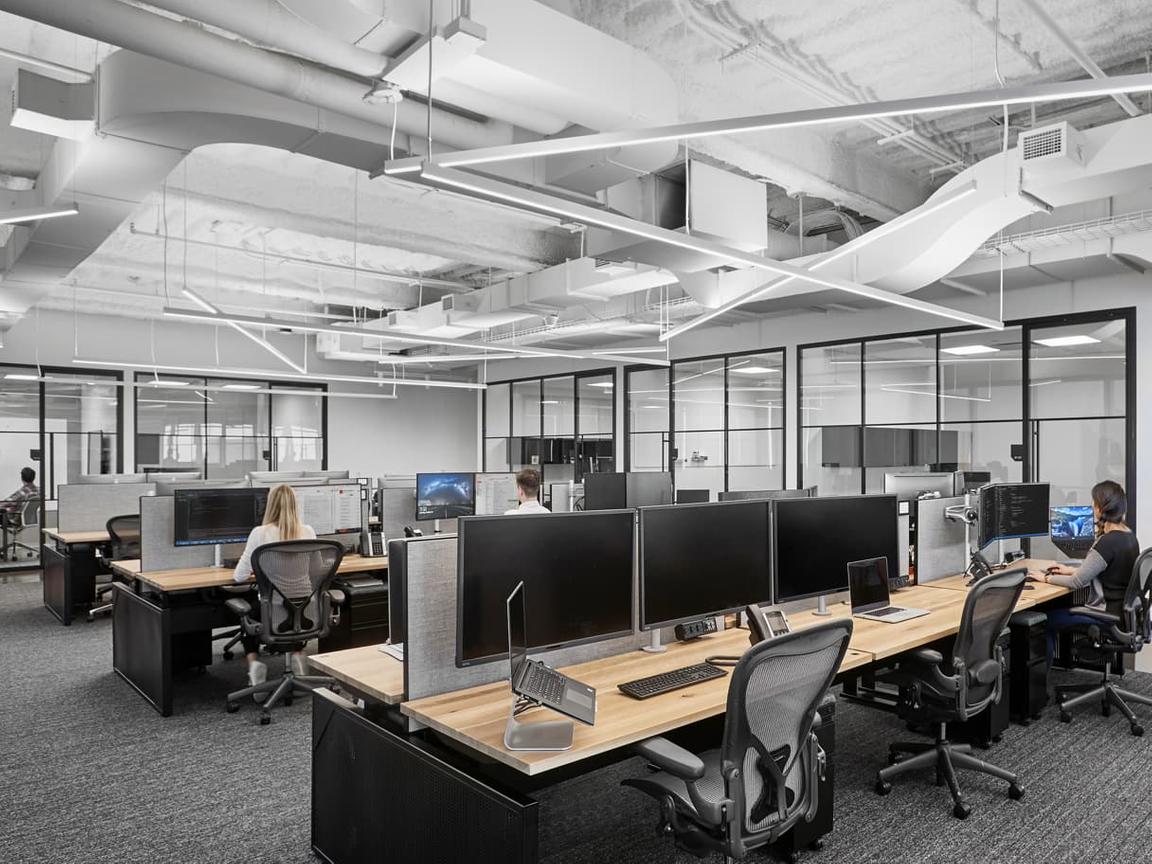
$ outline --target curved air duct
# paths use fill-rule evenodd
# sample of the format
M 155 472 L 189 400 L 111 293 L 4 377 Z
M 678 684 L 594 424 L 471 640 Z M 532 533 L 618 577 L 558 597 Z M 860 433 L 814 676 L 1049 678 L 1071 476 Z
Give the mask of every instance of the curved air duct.
M 284 54 L 267 51 L 115 0 L 0 0 L 0 10 L 131 50 L 114 53 L 101 66 L 98 81 L 98 133 L 79 141 L 59 139 L 37 182 L 42 203 L 77 201 L 81 215 L 17 228 L 0 253 L 0 332 L 7 329 L 32 305 L 49 292 L 118 228 L 193 148 L 212 143 L 245 143 L 274 147 L 369 171 L 381 165 L 393 121 L 392 108 L 363 102 L 367 81 Z M 675 119 L 675 93 L 671 80 L 640 52 L 530 0 L 473 0 L 472 14 L 492 16 L 484 23 L 489 39 L 476 53 L 480 60 L 451 71 L 462 76 L 483 68 L 495 93 L 510 107 L 521 97 L 572 112 L 567 122 L 552 114 L 557 124 L 596 122 L 593 107 L 604 97 L 597 129 Z M 191 15 L 199 7 L 219 25 L 235 25 L 246 37 L 284 51 L 308 51 L 308 58 L 360 76 L 389 61 L 383 54 L 368 66 L 373 53 L 323 34 L 307 39 L 314 27 L 288 18 L 272 0 L 229 0 L 189 3 L 161 0 L 155 5 L 180 6 Z M 524 165 L 520 170 L 583 190 L 660 167 L 670 158 L 664 145 L 648 153 L 630 152 L 627 169 L 608 157 Z M 530 135 L 507 122 L 472 118 L 433 108 L 434 142 L 449 149 L 507 144 Z M 396 107 L 397 146 L 408 152 L 422 152 L 427 112 L 426 106 L 407 99 Z M 345 28 L 363 12 L 337 0 L 322 5 Z M 418 21 L 422 0 L 388 4 L 388 13 Z M 365 26 L 410 41 L 414 33 L 377 17 Z M 568 41 L 541 40 L 539 33 L 562 29 Z M 650 97 L 660 110 L 646 117 L 639 109 Z M 531 89 L 523 85 L 545 71 L 551 73 Z M 527 68 L 514 67 L 519 50 L 525 53 Z M 594 72 L 584 67 L 588 56 L 598 57 Z M 617 110 L 609 109 L 629 93 L 636 94 Z M 451 80 L 445 76 L 434 85 L 434 95 Z M 469 95 L 463 86 L 454 95 Z

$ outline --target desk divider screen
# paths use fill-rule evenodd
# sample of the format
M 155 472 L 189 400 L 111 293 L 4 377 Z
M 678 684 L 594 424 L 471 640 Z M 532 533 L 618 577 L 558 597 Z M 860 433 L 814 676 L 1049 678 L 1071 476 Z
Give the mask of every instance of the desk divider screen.
M 58 487 L 58 529 L 61 533 L 104 530 L 107 522 L 113 516 L 140 513 L 140 498 L 154 495 L 156 488 L 155 483 L 125 483 L 121 484 L 66 484 Z
M 422 530 L 427 535 L 431 535 L 433 530 L 433 522 L 416 522 L 415 516 L 416 504 L 414 480 L 411 486 L 384 486 L 379 491 L 381 498 L 381 527 L 387 541 L 404 538 L 404 527 L 409 526 Z M 456 519 L 440 520 L 441 534 L 455 533 L 456 529 Z
M 506 678 L 508 673 L 507 663 L 495 662 L 461 668 L 456 667 L 457 599 L 457 536 L 443 534 L 409 541 L 406 545 L 407 554 L 406 583 L 405 700 L 408 701 L 496 682 Z M 627 653 L 648 643 L 649 635 L 636 633 L 620 638 L 532 654 L 533 659 L 541 659 L 555 668 Z
M 141 527 L 141 572 L 150 572 L 170 569 L 212 566 L 214 558 L 214 546 L 193 546 L 175 547 L 174 542 L 174 498 L 170 496 L 156 496 L 142 499 L 140 503 Z
M 946 520 L 943 513 L 950 506 L 964 505 L 966 498 L 961 497 L 926 499 L 916 502 L 916 584 L 925 584 L 964 572 L 968 565 L 968 553 L 965 543 L 965 527 L 963 523 Z M 974 540 L 976 529 L 974 525 L 972 531 Z

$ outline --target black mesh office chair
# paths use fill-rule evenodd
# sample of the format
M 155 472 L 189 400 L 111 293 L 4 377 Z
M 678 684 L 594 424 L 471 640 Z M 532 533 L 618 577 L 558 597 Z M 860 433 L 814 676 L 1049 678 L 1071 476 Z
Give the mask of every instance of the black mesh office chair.
M 127 514 L 112 517 L 106 521 L 106 530 L 109 536 L 109 560 L 114 561 L 134 560 L 141 558 L 141 520 L 139 514 Z M 88 611 L 88 620 L 93 620 L 98 615 L 112 612 L 112 605 L 110 599 L 116 579 L 109 574 L 106 581 L 98 581 L 95 590 L 95 599 L 98 601 L 109 600 L 94 607 Z
M 1009 795 L 1013 800 L 1024 797 L 1017 775 L 973 757 L 971 745 L 954 745 L 947 740 L 947 722 L 962 722 L 980 713 L 1001 698 L 1005 662 L 998 641 L 1022 593 L 1027 569 L 1017 569 L 981 578 L 967 593 L 959 630 L 949 659 L 936 650 L 915 650 L 901 666 L 899 675 L 902 685 L 901 716 L 914 721 L 936 723 L 937 731 L 935 742 L 895 743 L 889 746 L 889 766 L 878 772 L 876 791 L 883 796 L 891 791 L 891 779 L 918 769 L 932 767 L 948 784 L 954 804 L 953 815 L 963 820 L 972 810 L 962 797 L 955 771 L 956 767 L 978 771 L 1009 782 Z
M 657 799 L 661 809 L 660 832 L 673 836 L 678 846 L 700 857 L 717 851 L 730 858 L 742 858 L 750 851 L 773 843 L 802 819 L 812 820 L 819 803 L 818 785 L 825 769 L 825 756 L 812 729 L 819 723 L 817 709 L 832 682 L 847 649 L 852 630 L 852 619 L 838 619 L 759 643 L 744 654 L 733 671 L 728 692 L 726 723 L 721 748 L 696 755 L 663 738 L 652 738 L 636 746 L 637 753 L 661 770 L 648 777 L 623 781 Z
M 1055 688 L 1062 722 L 1071 722 L 1070 708 L 1099 699 L 1103 715 L 1109 716 L 1114 705 L 1129 721 L 1131 734 L 1142 736 L 1145 730 L 1128 703 L 1152 706 L 1152 698 L 1117 687 L 1109 680 L 1109 669 L 1113 661 L 1125 653 L 1137 654 L 1152 637 L 1152 548 L 1142 552 L 1135 565 L 1118 615 L 1085 607 L 1075 607 L 1070 611 L 1096 619 L 1098 623 L 1091 625 L 1075 625 L 1067 630 L 1080 632 L 1090 644 L 1090 650 L 1103 661 L 1103 679 L 1097 684 L 1064 685 Z M 1065 698 L 1070 694 L 1078 694 L 1070 698 Z
M 4 557 L 10 561 L 18 560 L 18 553 L 22 550 L 29 560 L 39 555 L 41 499 L 37 497 L 25 499 L 16 510 L 7 515 L 8 522 L 7 529 L 8 545 L 3 551 Z
M 289 540 L 259 546 L 252 555 L 252 566 L 256 576 L 260 611 L 257 619 L 249 602 L 242 598 L 228 599 L 225 605 L 240 617 L 242 628 L 246 634 L 258 636 L 262 644 L 270 651 L 284 653 L 301 650 L 306 641 L 327 636 L 331 625 L 339 621 L 339 607 L 344 601 L 344 593 L 330 587 L 344 554 L 344 547 L 338 542 L 323 540 Z M 284 677 L 230 693 L 227 698 L 228 713 L 238 710 L 240 699 L 250 695 L 272 692 L 262 704 L 261 724 L 270 723 L 270 710 L 281 700 L 290 705 L 293 694 L 336 683 L 328 676 L 295 676 L 286 655 Z

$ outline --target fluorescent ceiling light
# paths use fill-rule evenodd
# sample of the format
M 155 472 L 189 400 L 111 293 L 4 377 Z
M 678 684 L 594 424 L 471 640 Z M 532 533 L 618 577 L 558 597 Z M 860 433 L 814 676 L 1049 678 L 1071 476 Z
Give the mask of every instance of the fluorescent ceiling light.
M 609 389 L 614 388 L 614 384 L 609 382 L 590 382 L 585 386 Z
M 1029 384 L 1030 387 L 1037 387 L 1060 383 L 1063 381 L 1059 377 L 1054 379 L 1050 379 L 1031 382 Z
M 306 368 L 292 360 L 268 341 L 235 322 L 226 320 L 219 309 L 187 287 L 184 287 L 182 294 L 206 312 L 220 319 L 220 323 L 223 323 L 255 343 L 294 370 L 302 374 L 307 372 Z
M 979 344 L 969 344 L 945 348 L 941 348 L 941 352 L 957 356 L 966 356 L 998 353 L 1000 349 L 991 346 Z
M 1066 347 L 1099 343 L 1101 340 L 1084 334 L 1035 339 L 1034 342 L 1049 347 Z
M 0 225 L 22 223 L 73 215 L 77 215 L 79 211 L 75 204 L 70 205 L 46 207 L 28 208 L 0 211 Z
M 273 371 L 204 366 L 164 365 L 145 362 L 120 362 L 104 360 L 73 358 L 72 364 L 83 366 L 137 369 L 146 371 L 202 374 L 211 375 L 234 375 L 240 377 L 257 377 L 271 379 L 316 382 L 320 381 L 371 385 L 402 386 L 449 389 L 486 390 L 488 385 L 482 383 L 435 380 L 405 379 L 334 375 L 313 373 L 295 374 Z
M 687 235 L 535 191 L 463 172 L 426 165 L 418 180 L 434 186 L 441 186 L 475 197 L 508 203 L 530 211 L 542 212 L 585 224 L 609 229 L 680 248 L 709 255 L 730 264 L 740 264 L 799 279 L 822 287 L 840 291 L 993 330 L 1005 329 L 1002 322 L 835 277 L 817 275 L 808 269 L 748 253 L 693 235 Z M 660 335 L 663 342 L 675 331 Z
M 951 399 L 955 400 L 988 403 L 992 401 L 990 397 L 982 397 L 966 396 L 954 394 L 940 393 L 933 391 L 909 389 L 909 388 L 893 386 L 884 386 L 880 389 L 887 392 L 924 396 L 932 398 Z
M 735 374 L 756 375 L 780 372 L 778 368 L 752 365 L 729 369 L 730 373 Z
M 23 381 L 40 381 L 40 376 L 36 374 L 20 373 L 8 373 L 4 376 L 6 380 Z
M 635 129 L 551 139 L 460 151 L 436 156 L 436 163 L 444 167 L 460 167 L 655 143 L 836 123 L 856 122 L 879 118 L 960 111 L 1023 104 L 1035 104 L 1152 91 L 1152 74 L 1136 74 L 936 95 L 722 119 L 673 124 L 645 129 Z M 383 173 L 391 175 L 418 173 L 420 157 L 386 161 Z
M 255 384 L 250 384 L 233 383 L 222 385 L 222 389 L 227 390 L 259 390 L 261 385 Z
M 560 404 L 560 400 L 542 400 L 540 404 L 547 405 L 555 405 Z

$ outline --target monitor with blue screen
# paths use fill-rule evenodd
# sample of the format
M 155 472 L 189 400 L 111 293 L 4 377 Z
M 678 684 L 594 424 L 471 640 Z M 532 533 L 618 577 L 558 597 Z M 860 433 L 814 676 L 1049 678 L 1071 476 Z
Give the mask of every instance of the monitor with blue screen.
M 446 520 L 473 515 L 475 508 L 475 476 L 471 473 L 421 473 L 416 475 L 416 521 Z

